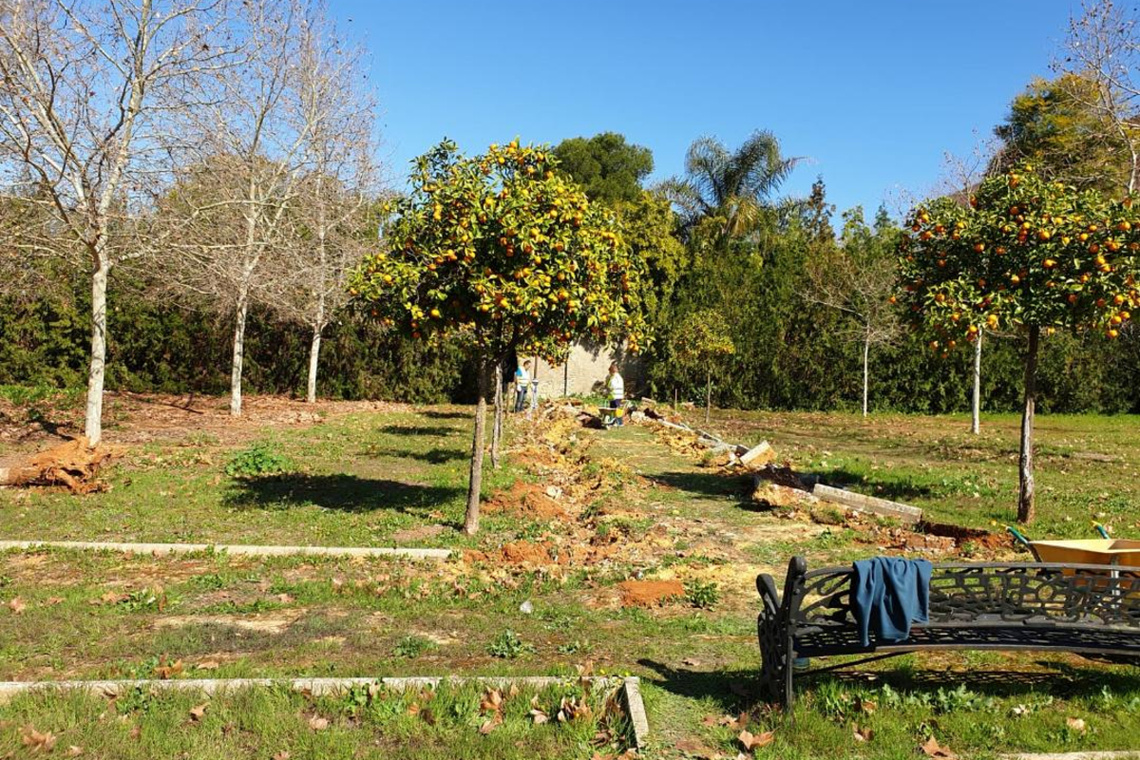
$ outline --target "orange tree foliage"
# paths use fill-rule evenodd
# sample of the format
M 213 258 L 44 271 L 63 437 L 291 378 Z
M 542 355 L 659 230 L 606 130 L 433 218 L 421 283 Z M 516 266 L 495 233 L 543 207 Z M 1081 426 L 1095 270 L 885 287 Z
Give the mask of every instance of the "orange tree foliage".
M 1075 331 L 1098 330 L 1113 340 L 1140 305 L 1140 215 L 1134 212 L 1131 198 L 1111 201 L 1094 190 L 1079 190 L 1060 182 L 1045 181 L 1027 165 L 983 180 L 968 205 L 946 197 L 915 209 L 908 221 L 909 230 L 901 244 L 901 290 L 897 297 L 915 324 L 935 331 L 929 347 L 945 355 L 964 341 L 973 341 L 981 330 L 1023 329 L 1028 338 L 1025 360 L 1025 401 L 1022 424 L 1018 520 L 1029 523 L 1033 517 L 1032 433 L 1039 338 L 1060 329 Z
M 416 161 L 409 194 L 394 203 L 392 221 L 385 233 L 387 248 L 367 257 L 350 281 L 350 293 L 376 317 L 424 341 L 457 334 L 478 360 L 479 389 L 465 531 L 473 534 L 478 528 L 485 404 L 492 370 L 518 351 L 558 360 L 573 341 L 589 336 L 599 343 L 624 339 L 634 352 L 645 338 L 641 297 L 642 263 L 632 257 L 615 220 L 600 206 L 592 206 L 583 191 L 561 172 L 549 148 L 520 145 L 517 140 L 504 146 L 492 145 L 484 155 L 463 157 L 453 142 L 445 141 Z
M 420 339 L 458 331 L 469 337 L 477 357 L 490 363 L 507 357 L 511 351 L 535 352 L 554 359 L 572 342 L 589 335 L 600 342 L 623 337 L 636 352 L 644 332 L 641 298 L 642 263 L 632 259 L 618 227 L 601 207 L 591 206 L 582 190 L 556 170 L 556 161 L 548 148 L 518 145 L 491 146 L 485 154 L 469 158 L 459 154 L 454 143 L 445 141 L 417 161 L 410 194 L 394 203 L 394 221 L 385 232 L 389 250 L 370 255 L 351 282 L 352 295 L 371 306 L 374 314 Z
M 1137 281 L 1140 266 L 1140 213 L 1134 213 L 1130 199 L 1112 202 L 1093 190 L 1077 191 L 1068 185 L 1041 180 L 1028 166 L 985 179 L 967 205 L 946 197 L 916 209 L 908 220 L 909 231 L 902 241 L 901 293 L 897 296 L 913 321 L 937 332 L 930 348 L 945 351 L 973 338 L 981 326 L 993 329 L 1036 327 L 1043 329 L 1100 330 L 1113 339 L 1140 303 Z

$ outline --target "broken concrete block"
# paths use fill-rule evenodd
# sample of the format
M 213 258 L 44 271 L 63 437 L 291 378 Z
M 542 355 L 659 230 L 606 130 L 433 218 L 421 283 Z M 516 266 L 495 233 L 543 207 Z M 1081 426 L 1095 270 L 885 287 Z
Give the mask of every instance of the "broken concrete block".
M 749 450 L 739 456 L 742 464 L 746 466 L 753 465 L 759 466 L 771 462 L 775 459 L 775 452 L 767 441 L 762 441 L 761 443 Z
M 812 494 L 821 499 L 841 504 L 856 510 L 896 518 L 907 524 L 916 524 L 922 520 L 922 510 L 916 507 L 828 486 L 818 483 L 813 489 Z

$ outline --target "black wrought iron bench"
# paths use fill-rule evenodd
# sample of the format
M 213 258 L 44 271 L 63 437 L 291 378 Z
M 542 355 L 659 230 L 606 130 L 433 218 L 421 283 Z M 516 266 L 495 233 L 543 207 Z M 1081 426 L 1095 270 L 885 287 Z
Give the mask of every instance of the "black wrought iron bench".
M 910 652 L 931 649 L 1018 650 L 1056 650 L 1117 658 L 1140 663 L 1140 572 L 1112 566 L 1029 563 L 935 563 L 930 586 L 929 623 L 913 626 L 907 641 L 863 647 L 851 609 L 851 566 L 808 570 L 805 558 L 796 556 L 790 561 L 782 599 L 771 576 L 763 574 L 756 579 L 763 606 L 757 622 L 762 664 L 760 677 L 768 699 L 790 705 L 793 700 L 793 663 L 799 658 L 815 659 L 841 655 L 862 656 L 853 661 L 806 670 L 804 674 L 824 672 Z

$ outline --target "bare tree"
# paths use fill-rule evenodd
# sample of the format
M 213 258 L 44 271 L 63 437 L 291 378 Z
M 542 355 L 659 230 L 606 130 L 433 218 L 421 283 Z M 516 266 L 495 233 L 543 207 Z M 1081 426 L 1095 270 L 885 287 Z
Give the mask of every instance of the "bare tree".
M 992 164 L 1000 146 L 1000 140 L 994 136 L 980 138 L 975 131 L 974 147 L 969 154 L 959 155 L 947 151 L 944 155 L 942 176 L 931 197 L 948 196 L 960 199 L 963 204 L 968 203 L 973 190 L 981 181 Z M 978 325 L 978 331 L 974 340 L 974 358 L 973 362 L 971 406 L 972 413 L 971 432 L 976 435 L 980 433 L 981 369 L 983 338 L 986 327 L 984 322 Z
M 313 119 L 304 110 L 312 105 L 303 97 L 303 33 L 309 10 L 297 0 L 246 0 L 237 24 L 243 36 L 243 65 L 231 68 L 219 80 L 210 106 L 195 113 L 195 127 L 211 135 L 206 157 L 183 173 L 180 191 L 171 195 L 163 210 L 175 224 L 191 215 L 197 219 L 195 230 L 175 243 L 183 255 L 173 276 L 181 290 L 204 296 L 233 320 L 230 413 L 241 415 L 246 322 L 251 306 L 258 301 L 269 303 L 282 287 L 270 279 L 285 269 L 272 259 L 283 254 L 289 217 L 307 169 L 305 149 Z M 212 213 L 201 211 L 204 204 Z
M 0 172 L 9 191 L 37 201 L 50 209 L 50 227 L 23 239 L 27 250 L 64 257 L 91 272 L 92 324 L 85 431 L 92 446 L 100 441 L 107 340 L 107 285 L 112 268 L 128 257 L 145 253 L 134 248 L 134 238 L 120 234 L 147 195 L 171 170 L 188 137 L 186 132 L 171 128 L 175 116 L 195 104 L 207 78 L 227 65 L 230 49 L 221 33 L 226 17 L 224 0 L 11 0 L 0 7 Z
M 837 310 L 849 318 L 847 334 L 862 345 L 862 414 L 867 417 L 869 394 L 869 360 L 872 347 L 892 342 L 899 333 L 899 323 L 890 299 L 897 282 L 897 266 L 894 256 L 893 232 L 886 220 L 886 210 L 881 210 L 874 229 L 866 227 L 861 208 L 844 213 L 845 226 L 839 245 L 826 247 L 810 259 L 807 265 L 808 285 L 803 297 L 810 302 Z
M 1137 12 L 1132 4 L 1118 5 L 1111 0 L 1086 0 L 1082 3 L 1081 16 L 1071 16 L 1064 57 L 1054 64 L 1054 69 L 1076 75 L 1071 82 L 1091 81 L 1094 88 L 1073 87 L 1070 95 L 1100 117 L 1115 140 L 1124 145 L 1129 154 L 1131 171 L 1127 175 L 1126 191 L 1130 194 L 1136 190 L 1140 179 L 1140 41 Z
M 370 245 L 376 244 L 377 226 L 370 212 L 376 199 L 375 128 L 377 102 L 366 76 L 362 49 L 344 45 L 333 23 L 317 8 L 302 23 L 297 87 L 302 140 L 298 154 L 307 170 L 296 191 L 290 218 L 292 228 L 283 232 L 284 271 L 268 280 L 284 284 L 285 290 L 271 301 L 269 306 L 310 328 L 310 345 L 306 399 L 315 402 L 321 341 L 324 330 L 347 299 L 347 277 Z

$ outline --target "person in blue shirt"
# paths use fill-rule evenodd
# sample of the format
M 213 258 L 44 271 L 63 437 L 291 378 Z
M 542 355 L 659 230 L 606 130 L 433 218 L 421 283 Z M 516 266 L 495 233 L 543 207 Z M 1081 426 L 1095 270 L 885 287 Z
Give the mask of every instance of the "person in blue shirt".
M 514 409 L 515 413 L 523 411 L 526 407 L 527 395 L 530 382 L 530 378 L 529 369 L 531 364 L 529 360 L 525 360 L 515 371 L 514 380 L 516 388 L 516 396 Z

